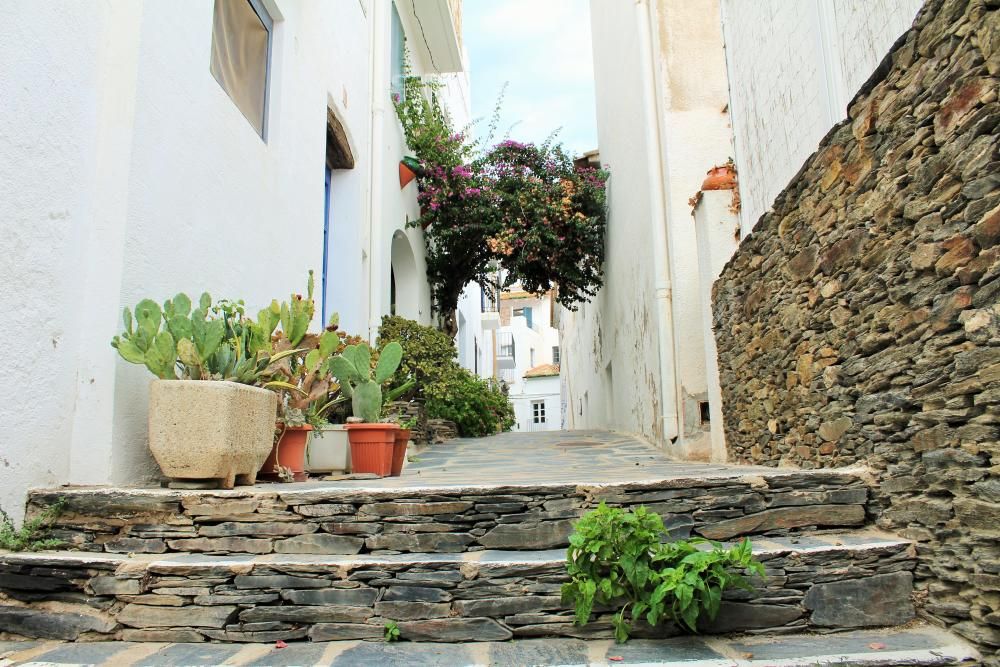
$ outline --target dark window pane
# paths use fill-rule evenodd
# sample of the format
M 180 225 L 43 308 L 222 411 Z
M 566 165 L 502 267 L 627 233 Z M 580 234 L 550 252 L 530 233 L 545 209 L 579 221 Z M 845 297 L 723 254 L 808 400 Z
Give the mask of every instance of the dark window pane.
M 268 57 L 269 31 L 248 0 L 215 0 L 212 41 L 211 73 L 260 135 L 264 137 L 264 126 Z

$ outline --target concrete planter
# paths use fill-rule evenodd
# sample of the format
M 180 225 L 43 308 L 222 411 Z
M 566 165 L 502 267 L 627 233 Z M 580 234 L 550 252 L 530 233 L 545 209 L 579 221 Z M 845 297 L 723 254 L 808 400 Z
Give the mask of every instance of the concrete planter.
M 254 485 L 256 474 L 272 449 L 278 395 L 271 391 L 237 383 L 220 381 L 154 380 L 151 384 L 149 408 L 149 448 L 165 476 L 181 480 L 218 479 L 221 488 L 232 488 L 235 483 Z
M 324 427 L 311 433 L 306 456 L 306 471 L 312 473 L 349 472 L 351 469 L 350 450 L 347 431 L 345 425 L 339 424 Z

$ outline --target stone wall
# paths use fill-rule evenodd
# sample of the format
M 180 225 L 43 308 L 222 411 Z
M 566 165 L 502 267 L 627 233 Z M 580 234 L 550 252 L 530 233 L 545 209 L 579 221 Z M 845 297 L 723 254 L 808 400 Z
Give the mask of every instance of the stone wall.
M 465 554 L 369 557 L 333 556 L 250 556 L 211 560 L 180 560 L 147 556 L 43 555 L 0 554 L 0 640 L 28 637 L 88 641 L 107 640 L 189 642 L 211 641 L 268 642 L 309 638 L 315 641 L 380 639 L 386 622 L 397 621 L 403 639 L 417 641 L 492 641 L 541 636 L 554 637 L 611 638 L 611 610 L 599 607 L 586 627 L 573 625 L 573 612 L 560 598 L 561 585 L 567 581 L 563 551 L 548 552 Z M 912 549 L 906 541 L 874 539 L 838 544 L 810 538 L 804 546 L 791 539 L 754 549 L 766 569 L 765 578 L 754 578 L 755 591 L 728 590 L 717 620 L 701 625 L 705 632 L 821 630 L 902 624 L 912 619 Z M 671 623 L 653 628 L 637 623 L 634 636 L 671 636 L 679 632 Z
M 729 453 L 732 461 L 811 468 L 866 463 L 879 478 L 872 507 L 880 526 L 917 541 L 920 564 L 915 573 L 924 611 L 980 645 L 999 665 L 1000 629 L 1000 312 L 1000 177 L 997 87 L 1000 70 L 1000 8 L 995 0 L 929 0 L 911 29 L 898 42 L 849 107 L 849 119 L 833 128 L 746 239 L 716 284 L 714 310 Z

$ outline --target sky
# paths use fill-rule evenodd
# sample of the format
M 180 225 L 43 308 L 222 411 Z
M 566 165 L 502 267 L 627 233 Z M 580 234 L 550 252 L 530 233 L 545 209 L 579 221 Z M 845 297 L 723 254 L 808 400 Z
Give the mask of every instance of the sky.
M 463 24 L 464 42 L 469 58 L 473 119 L 483 118 L 476 126 L 477 133 L 485 134 L 503 84 L 508 83 L 502 106 L 496 141 L 502 140 L 509 129 L 510 138 L 525 142 L 542 142 L 555 130 L 561 128 L 557 138 L 573 156 L 597 147 L 589 9 L 589 0 L 465 0 L 463 4 Z

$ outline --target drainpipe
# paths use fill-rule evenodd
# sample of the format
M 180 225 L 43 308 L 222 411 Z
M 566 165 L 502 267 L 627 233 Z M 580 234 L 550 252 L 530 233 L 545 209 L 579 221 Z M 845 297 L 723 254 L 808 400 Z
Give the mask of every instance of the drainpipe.
M 664 443 L 678 438 L 678 399 L 676 369 L 676 350 L 673 332 L 672 313 L 672 290 L 667 209 L 666 176 L 663 159 L 664 154 L 660 120 L 660 93 L 658 83 L 656 20 L 653 0 L 636 3 L 639 46 L 643 56 L 640 60 L 642 87 L 642 99 L 644 103 L 648 172 L 650 183 L 649 193 L 652 227 L 655 282 L 655 303 L 659 358 L 659 371 L 661 402 L 661 420 Z
M 371 6 L 370 27 L 370 96 L 371 124 L 367 149 L 369 158 L 369 190 L 367 200 L 368 222 L 367 226 L 368 294 L 367 316 L 369 324 L 369 340 L 374 342 L 380 322 L 380 298 L 382 287 L 380 242 L 383 223 L 382 207 L 384 118 L 388 92 L 384 75 L 386 40 L 384 27 L 385 15 L 382 2 L 372 2 Z

